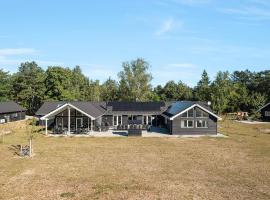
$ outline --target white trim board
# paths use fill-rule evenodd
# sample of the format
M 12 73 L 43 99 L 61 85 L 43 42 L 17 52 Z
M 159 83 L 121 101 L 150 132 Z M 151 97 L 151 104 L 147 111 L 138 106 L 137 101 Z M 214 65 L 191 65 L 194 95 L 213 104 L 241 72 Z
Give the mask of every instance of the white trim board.
M 209 114 L 215 117 L 219 120 L 222 120 L 222 118 L 218 116 L 212 112 L 211 112 L 205 108 L 201 106 L 198 104 L 193 104 L 193 105 L 180 112 L 172 117 L 169 118 L 170 117 L 168 117 L 171 121 L 172 120 L 185 112 L 186 112 L 191 109 L 195 107 L 198 107 Z
M 270 105 L 270 102 L 268 103 L 259 109 L 258 108 L 257 112 L 261 111 L 261 110 L 269 105 Z
M 41 116 L 41 120 L 45 120 L 48 119 L 48 118 L 56 113 L 57 113 L 63 109 L 69 106 L 74 109 L 89 117 L 89 119 L 90 117 L 92 121 L 93 120 L 97 119 L 95 118 L 81 110 L 75 106 L 69 103 L 65 103 L 67 104 L 64 104 L 58 108 L 52 111 L 46 115 L 42 117 Z

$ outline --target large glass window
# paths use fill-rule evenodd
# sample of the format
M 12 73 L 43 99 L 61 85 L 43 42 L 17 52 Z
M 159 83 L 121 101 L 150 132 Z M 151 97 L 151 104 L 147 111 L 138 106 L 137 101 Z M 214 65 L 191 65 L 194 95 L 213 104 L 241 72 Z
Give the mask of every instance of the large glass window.
M 265 111 L 265 116 L 268 117 L 270 116 L 270 111 Z
M 182 120 L 181 123 L 181 128 L 193 128 L 194 126 L 194 121 L 192 120 Z
M 208 116 L 208 114 L 204 111 L 198 108 L 196 110 L 196 117 L 199 118 L 207 118 Z
M 196 127 L 199 128 L 208 128 L 208 122 L 205 120 L 197 120 L 196 123 Z
M 182 117 L 185 118 L 193 118 L 194 116 L 194 109 L 191 109 L 186 112 L 182 114 Z
M 152 125 L 152 116 L 147 116 L 148 118 L 148 125 Z
M 122 116 L 118 116 L 118 125 L 121 125 L 122 123 Z
M 122 124 L 122 116 L 113 116 L 113 125 L 116 126 Z
M 143 124 L 146 125 L 147 123 L 147 116 L 143 116 Z
M 117 117 L 119 116 L 113 116 L 113 125 L 116 126 L 117 126 Z

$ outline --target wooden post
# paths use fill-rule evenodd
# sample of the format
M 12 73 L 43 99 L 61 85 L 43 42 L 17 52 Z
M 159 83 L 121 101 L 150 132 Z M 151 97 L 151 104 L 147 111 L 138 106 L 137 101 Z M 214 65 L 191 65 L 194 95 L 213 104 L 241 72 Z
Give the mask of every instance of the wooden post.
M 88 133 L 89 131 L 89 116 L 88 118 Z
M 68 134 L 70 134 L 70 107 L 68 105 Z
M 47 131 L 48 127 L 47 129 L 47 123 L 48 119 L 45 119 L 45 135 L 48 135 L 48 129 Z
M 30 136 L 29 143 L 29 157 L 32 157 L 32 138 Z
M 93 120 L 91 118 L 91 133 L 93 130 Z

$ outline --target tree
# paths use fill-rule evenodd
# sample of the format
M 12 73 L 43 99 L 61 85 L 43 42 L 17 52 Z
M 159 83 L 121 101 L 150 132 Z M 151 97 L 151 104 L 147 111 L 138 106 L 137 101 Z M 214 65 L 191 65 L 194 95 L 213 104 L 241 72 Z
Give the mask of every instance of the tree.
M 119 90 L 120 98 L 121 100 L 136 101 L 147 101 L 149 98 L 150 93 L 151 95 L 151 85 L 150 83 L 152 79 L 152 75 L 148 72 L 149 68 L 149 64 L 143 59 L 139 59 L 129 62 L 125 62 L 122 64 L 123 70 L 118 75 L 120 82 Z
M 168 81 L 165 85 L 163 89 L 164 97 L 166 98 L 163 100 L 170 101 L 174 101 L 178 99 L 178 85 L 173 81 Z
M 90 101 L 100 101 L 101 99 L 101 88 L 98 80 L 94 81 L 91 80 L 89 84 L 89 86 L 87 92 L 88 92 L 87 95 L 87 100 Z
M 29 142 L 29 157 L 32 157 L 34 153 L 33 144 L 33 140 L 36 136 L 38 132 L 38 129 L 36 125 L 37 122 L 35 118 L 34 117 L 31 121 L 30 125 L 29 126 L 29 121 L 26 121 L 27 125 L 26 123 L 27 131 L 27 138 Z
M 192 88 L 189 87 L 181 81 L 179 81 L 177 85 L 177 99 L 175 100 L 192 100 L 193 98 L 193 92 Z
M 212 107 L 215 111 L 219 113 L 219 114 L 224 112 L 226 109 L 228 105 L 229 101 L 228 95 L 230 94 L 231 84 L 229 77 L 229 73 L 227 72 L 223 72 L 219 71 L 217 74 L 216 78 L 212 84 L 211 85 L 211 91 L 212 91 L 211 95 Z
M 13 75 L 12 80 L 12 97 L 14 101 L 20 102 L 23 106 L 27 108 L 27 109 L 30 114 L 34 114 L 36 110 L 40 107 L 42 102 L 44 98 L 45 86 L 44 84 L 45 76 L 43 69 L 40 67 L 34 62 L 25 62 L 27 63 L 22 63 L 17 73 Z
M 117 101 L 118 99 L 118 85 L 116 81 L 111 79 L 109 76 L 109 79 L 105 81 L 102 85 L 102 88 L 101 97 L 103 101 Z
M 4 71 L 1 68 L 0 71 L 0 101 L 5 101 L 9 99 L 10 97 L 10 77 L 9 73 Z
M 76 89 L 74 92 L 74 88 L 72 80 L 73 72 L 68 68 L 64 68 L 57 66 L 52 66 L 47 68 L 46 75 L 47 75 L 45 80 L 46 90 L 45 94 L 47 99 L 54 100 L 64 101 L 67 100 L 72 100 L 76 99 Z
M 267 98 L 267 96 L 265 95 L 263 95 L 257 92 L 252 92 L 249 97 L 249 101 L 247 103 L 248 111 L 254 114 L 255 112 L 256 114 L 256 111 L 264 105 L 265 105 Z
M 203 101 L 209 101 L 211 97 L 210 90 L 210 81 L 207 73 L 205 69 L 202 74 L 201 79 L 198 83 L 194 90 L 195 94 L 195 98 L 198 100 Z
M 76 66 L 72 71 L 72 73 L 71 84 L 74 95 L 75 100 L 85 100 L 87 98 L 86 95 L 89 84 L 89 82 L 88 78 L 83 75 L 80 66 Z

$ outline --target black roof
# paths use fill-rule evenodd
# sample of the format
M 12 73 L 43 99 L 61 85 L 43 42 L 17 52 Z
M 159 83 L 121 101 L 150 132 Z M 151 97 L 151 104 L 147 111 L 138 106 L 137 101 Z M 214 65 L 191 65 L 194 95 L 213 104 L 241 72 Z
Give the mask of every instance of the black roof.
M 0 112 L 1 114 L 6 113 L 17 112 L 26 111 L 26 109 L 22 107 L 18 104 L 13 101 L 8 101 L 6 102 L 0 102 Z
M 162 113 L 166 108 L 165 106 L 166 106 L 164 102 L 108 102 L 107 105 L 107 114 L 112 115 L 157 115 Z
M 166 106 L 164 102 L 108 102 L 107 106 L 112 106 L 112 111 L 161 111 L 161 108 Z
M 44 102 L 44 103 L 36 113 L 37 116 L 44 116 L 66 103 L 69 103 L 73 105 L 79 109 L 94 117 L 97 117 L 104 114 L 122 114 L 126 115 L 133 114 L 153 114 L 153 115 L 162 113 L 166 108 L 166 106 L 164 102 L 106 102 L 92 102 L 74 101 L 70 102 L 64 101 L 47 101 L 49 102 Z
M 163 114 L 169 117 L 171 117 L 187 109 L 195 104 L 197 104 L 208 110 L 210 112 L 212 112 L 211 108 L 208 106 L 207 102 L 195 101 L 179 101 L 172 103 L 168 108 Z
M 44 102 L 44 103 L 36 113 L 37 116 L 44 116 L 61 106 L 67 103 L 69 103 L 74 106 L 88 114 L 93 117 L 98 117 L 106 112 L 105 108 L 102 106 L 104 105 L 102 102 L 98 103 L 93 102 L 77 101 L 68 102 L 66 101 L 47 101 L 49 102 Z

